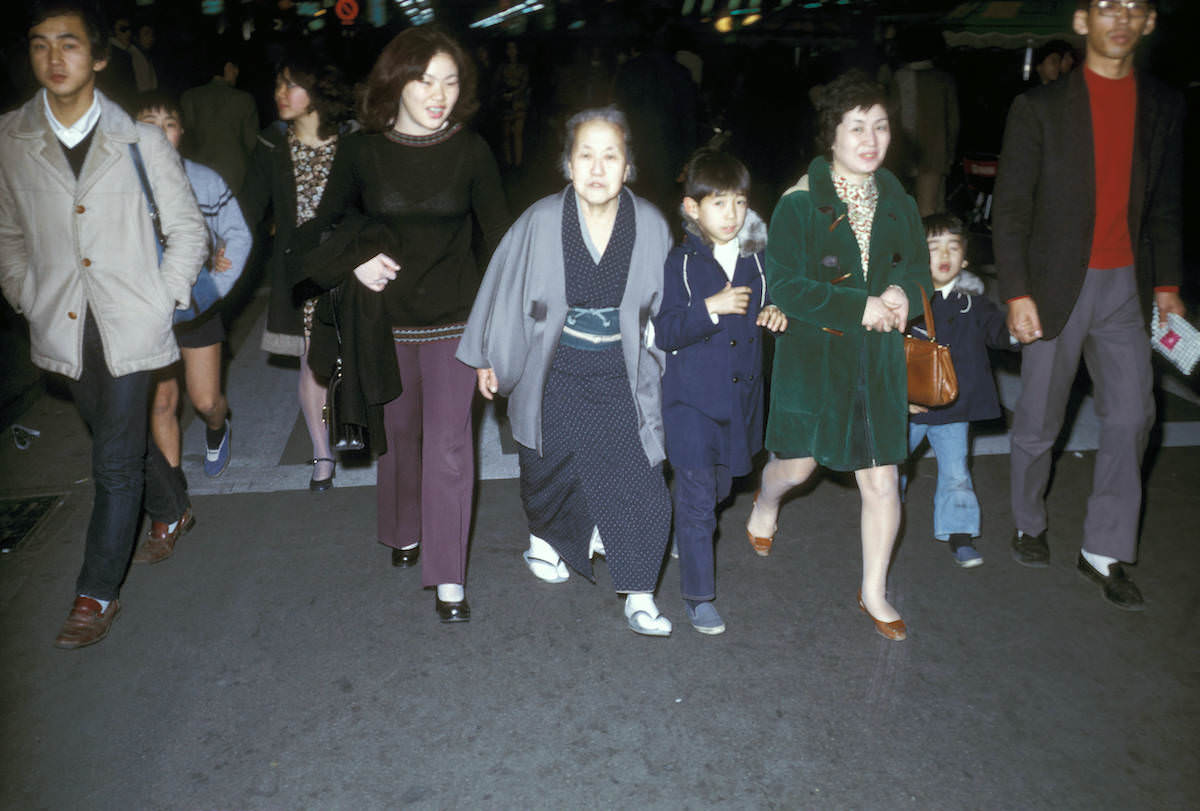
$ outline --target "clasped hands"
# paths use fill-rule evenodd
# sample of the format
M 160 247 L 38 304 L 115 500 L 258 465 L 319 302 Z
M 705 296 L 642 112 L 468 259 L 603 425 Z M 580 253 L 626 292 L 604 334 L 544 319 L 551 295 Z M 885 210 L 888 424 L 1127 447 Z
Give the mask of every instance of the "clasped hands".
M 894 330 L 903 330 L 908 320 L 909 303 L 907 296 L 899 286 L 893 285 L 885 289 L 879 297 L 868 296 L 862 318 L 862 325 L 867 331 L 888 332 Z
M 363 285 L 374 292 L 382 292 L 388 282 L 395 279 L 400 268 L 400 264 L 382 252 L 371 259 L 361 264 L 354 269 L 354 274 Z
M 711 316 L 730 315 L 743 315 L 748 312 L 751 288 L 747 286 L 733 287 L 730 281 L 723 289 L 705 299 L 706 307 Z M 770 332 L 779 333 L 787 329 L 787 318 L 779 308 L 774 305 L 768 305 L 761 310 L 756 320 L 756 325 L 767 328 Z

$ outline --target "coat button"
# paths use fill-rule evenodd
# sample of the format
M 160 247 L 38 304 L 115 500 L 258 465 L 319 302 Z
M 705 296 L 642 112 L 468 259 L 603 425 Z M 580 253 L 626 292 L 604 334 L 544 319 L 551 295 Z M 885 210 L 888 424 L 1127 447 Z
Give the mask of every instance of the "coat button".
M 730 344 L 731 347 L 736 347 L 737 344 L 736 339 L 731 339 Z
M 80 214 L 84 213 L 86 210 L 84 206 L 82 205 L 77 205 L 75 208 L 75 213 Z
M 739 378 L 737 376 L 733 376 L 732 381 L 733 383 L 737 383 L 739 382 Z
M 706 343 L 710 342 L 710 336 L 706 336 L 704 339 L 705 344 Z
M 747 340 L 749 340 L 749 343 L 753 343 L 755 339 L 754 337 L 751 337 Z
M 89 259 L 85 258 L 82 261 L 82 265 L 85 267 L 90 267 L 91 263 Z
M 72 320 L 76 320 L 78 316 L 75 312 L 68 312 L 68 318 Z

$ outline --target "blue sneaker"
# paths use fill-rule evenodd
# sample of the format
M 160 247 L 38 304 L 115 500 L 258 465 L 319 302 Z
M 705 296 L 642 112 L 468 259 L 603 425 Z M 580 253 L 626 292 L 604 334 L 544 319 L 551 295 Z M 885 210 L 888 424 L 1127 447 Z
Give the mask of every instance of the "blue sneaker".
M 206 447 L 206 453 L 203 467 L 205 475 L 212 478 L 220 476 L 229 464 L 231 453 L 231 430 L 230 421 L 226 417 L 223 435 L 219 444 L 216 448 Z
M 956 564 L 964 569 L 978 566 L 983 563 L 982 555 L 973 547 L 971 536 L 964 534 L 952 534 L 948 542 Z
M 711 635 L 722 634 L 725 630 L 725 624 L 711 601 L 701 602 L 693 609 L 691 605 L 685 601 L 685 608 L 688 618 L 695 630 L 701 633 Z

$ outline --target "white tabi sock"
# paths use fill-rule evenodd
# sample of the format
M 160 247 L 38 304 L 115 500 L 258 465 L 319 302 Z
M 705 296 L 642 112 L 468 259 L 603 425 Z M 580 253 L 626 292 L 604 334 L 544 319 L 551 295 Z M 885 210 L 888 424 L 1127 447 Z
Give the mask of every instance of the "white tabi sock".
M 1109 566 L 1119 561 L 1115 558 L 1090 552 L 1085 549 L 1080 549 L 1085 560 L 1103 576 L 1109 576 Z

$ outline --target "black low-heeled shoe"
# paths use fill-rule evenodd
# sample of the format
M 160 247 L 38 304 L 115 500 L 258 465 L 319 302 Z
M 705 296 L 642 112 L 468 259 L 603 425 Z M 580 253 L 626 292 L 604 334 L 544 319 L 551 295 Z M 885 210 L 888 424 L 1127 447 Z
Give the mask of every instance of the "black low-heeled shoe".
M 442 623 L 465 622 L 470 620 L 471 613 L 469 605 L 466 599 L 454 602 L 447 602 L 435 597 L 435 606 L 438 615 Z
M 392 566 L 400 568 L 406 568 L 414 566 L 418 563 L 420 551 L 420 544 L 407 549 L 393 548 L 391 552 L 391 562 Z
M 316 465 L 322 462 L 326 462 L 331 463 L 332 467 L 329 477 L 322 479 L 310 478 L 309 486 L 311 491 L 320 492 L 330 489 L 333 485 L 333 481 L 336 471 L 336 460 L 331 458 L 322 457 L 311 460 L 315 470 Z

